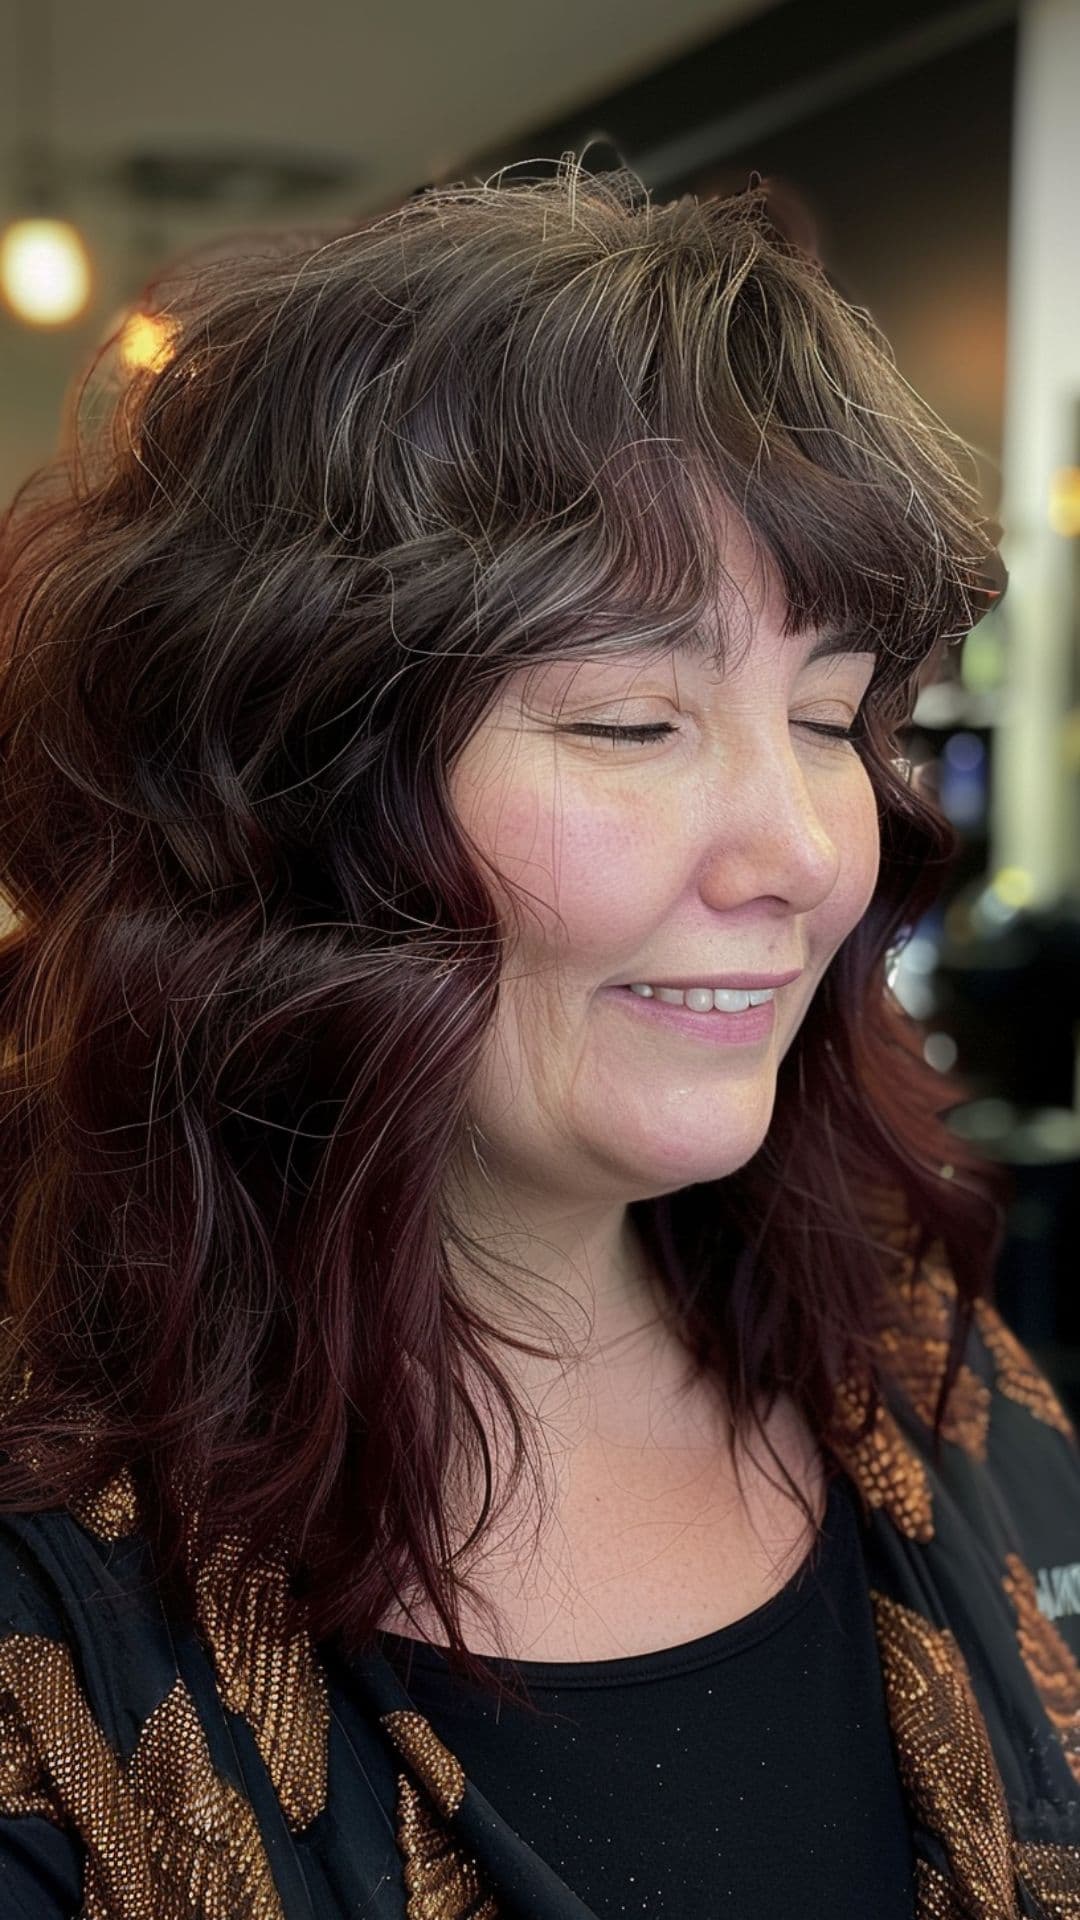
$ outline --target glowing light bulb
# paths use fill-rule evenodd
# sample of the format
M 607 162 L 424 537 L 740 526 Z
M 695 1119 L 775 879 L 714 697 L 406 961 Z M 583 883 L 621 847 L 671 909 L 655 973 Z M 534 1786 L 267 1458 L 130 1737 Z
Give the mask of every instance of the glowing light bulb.
M 77 229 L 65 220 L 41 218 L 26 218 L 11 222 L 0 237 L 0 293 L 16 317 L 36 326 L 58 326 L 70 323 L 84 312 L 90 298 L 91 270 L 87 249 Z

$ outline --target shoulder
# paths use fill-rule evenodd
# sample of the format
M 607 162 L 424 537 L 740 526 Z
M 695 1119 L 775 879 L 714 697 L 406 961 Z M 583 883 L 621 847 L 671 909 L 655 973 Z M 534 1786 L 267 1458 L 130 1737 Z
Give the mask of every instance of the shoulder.
M 0 1517 L 0 1634 L 7 1636 L 14 1632 L 63 1631 L 63 1604 L 49 1565 L 50 1556 L 40 1515 Z
M 176 1673 L 163 1618 L 143 1575 L 146 1564 L 141 1540 L 135 1537 L 110 1542 L 92 1534 L 69 1509 L 59 1508 L 22 1516 L 0 1516 L 0 1707 L 7 1736 L 17 1741 L 28 1767 L 35 1761 L 55 1772 L 54 1762 L 65 1752 L 97 1753 L 130 1751 L 132 1734 L 157 1705 Z
M 121 1882 L 133 1913 L 176 1912 L 178 1875 L 191 1886 L 226 1875 L 236 1896 L 236 1913 L 277 1912 L 273 1879 L 252 1792 L 267 1809 L 261 1753 L 228 1722 L 217 1671 L 198 1632 L 181 1629 L 164 1610 L 150 1572 L 150 1553 L 141 1533 L 122 1530 L 129 1519 L 114 1483 L 92 1508 L 0 1517 L 0 1912 L 49 1920 L 78 1911 L 119 1912 Z M 45 1891 L 53 1879 L 69 1888 L 66 1905 L 50 1904 Z M 74 1861 L 81 1877 L 76 1899 L 69 1898 Z
M 135 1506 L 126 1475 L 118 1475 L 91 1497 L 72 1505 L 0 1515 L 0 1633 L 5 1634 L 47 1634 L 84 1642 L 112 1629 L 118 1616 L 127 1615 L 134 1630 L 151 1623 L 160 1610 L 152 1594 L 148 1554 L 135 1522 Z
M 119 1722 L 122 1695 L 101 1656 L 112 1612 L 100 1603 L 110 1574 L 92 1539 L 65 1508 L 28 1515 L 0 1517 L 0 1910 L 21 1920 L 57 1920 L 81 1910 L 88 1891 L 88 1850 L 122 1806 Z

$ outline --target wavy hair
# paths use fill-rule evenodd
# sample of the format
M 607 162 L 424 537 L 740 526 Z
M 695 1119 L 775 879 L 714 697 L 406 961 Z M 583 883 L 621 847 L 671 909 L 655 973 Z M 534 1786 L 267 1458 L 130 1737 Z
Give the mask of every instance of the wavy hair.
M 448 799 L 448 774 L 508 675 L 527 664 L 678 646 L 712 620 L 719 667 L 731 656 L 715 512 L 736 512 L 783 579 L 788 634 L 833 620 L 872 636 L 878 653 L 858 741 L 880 812 L 881 872 L 871 907 L 835 955 L 783 1063 L 767 1140 L 737 1172 L 630 1208 L 694 1365 L 723 1383 L 737 1433 L 762 1429 L 754 1397 L 787 1389 L 831 1458 L 839 1447 L 838 1383 L 865 1380 L 864 1433 L 879 1405 L 881 1303 L 933 1248 L 956 1279 L 956 1322 L 934 1416 L 935 1447 L 976 1300 L 990 1294 L 1006 1209 L 1002 1178 L 943 1124 L 969 1089 L 924 1061 L 924 1034 L 890 991 L 889 964 L 944 885 L 956 836 L 902 759 L 916 692 L 1002 589 L 1003 572 L 963 445 L 907 383 L 877 326 L 769 216 L 767 181 L 723 198 L 657 203 L 628 167 L 590 176 L 570 152 L 549 175 L 436 186 L 346 232 L 292 233 L 170 264 L 142 293 L 173 329 L 169 355 L 121 381 L 91 428 L 80 418 L 93 360 L 62 450 L 21 486 L 0 523 L 0 881 L 13 915 L 0 946 L 0 1239 L 4 1292 L 0 1513 L 71 1504 L 126 1469 L 159 1575 L 187 1607 L 190 1512 L 206 1550 L 225 1537 L 288 1551 L 290 1599 L 315 1637 L 362 1649 L 393 1602 L 422 1595 L 443 1624 L 452 1660 L 484 1684 L 461 1637 L 470 1558 L 531 1456 L 530 1426 L 495 1358 L 500 1339 L 457 1285 L 454 1259 L 486 1259 L 445 1203 L 509 938 Z M 476 1467 L 482 1491 L 460 1546 L 445 1474 L 452 1446 Z M 506 1457 L 490 1445 L 474 1382 L 507 1420 Z

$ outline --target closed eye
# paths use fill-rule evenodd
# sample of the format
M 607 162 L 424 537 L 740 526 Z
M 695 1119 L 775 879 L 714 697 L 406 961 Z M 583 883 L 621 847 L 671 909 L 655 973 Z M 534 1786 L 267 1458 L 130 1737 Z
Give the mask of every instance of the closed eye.
M 630 726 L 619 726 L 602 723 L 578 723 L 564 727 L 560 731 L 592 737 L 610 739 L 613 745 L 623 742 L 634 744 L 648 744 L 666 735 L 680 731 L 671 723 L 659 722 Z M 813 732 L 831 739 L 850 742 L 863 736 L 865 729 L 861 715 L 857 715 L 849 729 L 818 723 L 798 723 Z

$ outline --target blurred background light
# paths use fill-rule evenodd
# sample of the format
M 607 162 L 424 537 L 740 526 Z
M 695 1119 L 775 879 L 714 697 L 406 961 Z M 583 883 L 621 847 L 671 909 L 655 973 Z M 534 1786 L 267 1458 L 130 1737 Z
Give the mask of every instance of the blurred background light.
M 80 232 L 69 221 L 57 218 L 29 217 L 12 221 L 0 237 L 0 293 L 13 316 L 27 324 L 40 327 L 65 326 L 80 318 L 90 302 L 93 279 L 89 256 Z
M 1052 530 L 1067 537 L 1080 537 L 1080 466 L 1071 465 L 1058 468 L 1051 476 L 1049 499 L 1049 520 Z

